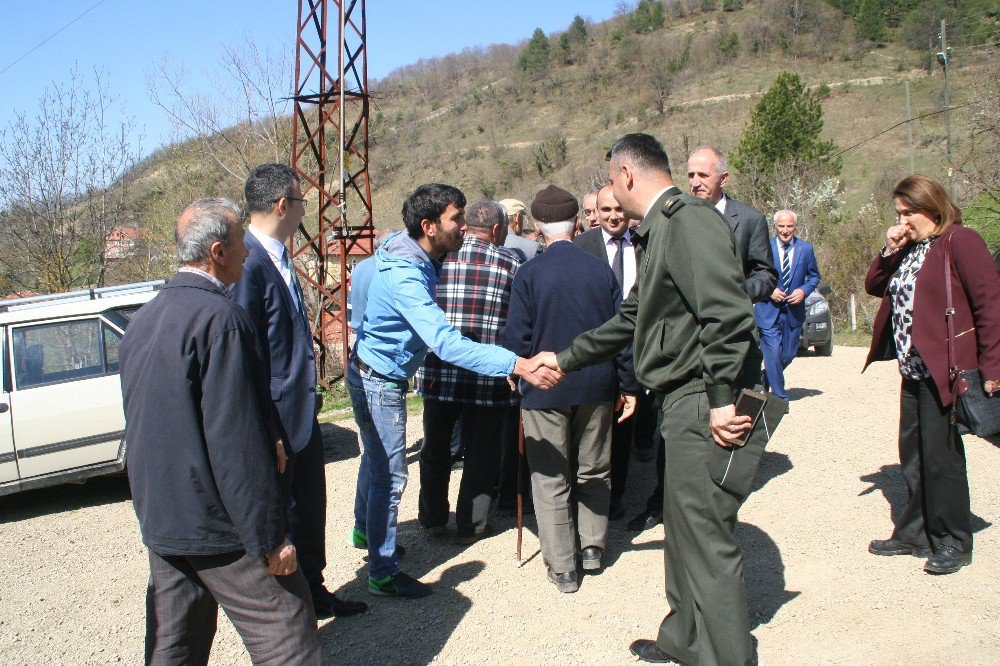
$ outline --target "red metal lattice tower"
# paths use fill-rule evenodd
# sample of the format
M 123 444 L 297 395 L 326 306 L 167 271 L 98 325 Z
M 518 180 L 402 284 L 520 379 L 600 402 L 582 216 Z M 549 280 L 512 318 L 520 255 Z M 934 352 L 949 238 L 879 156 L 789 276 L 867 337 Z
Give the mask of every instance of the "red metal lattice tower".
M 348 351 L 347 294 L 349 267 L 356 260 L 372 254 L 374 237 L 371 188 L 368 169 L 369 99 L 368 95 L 365 0 L 299 0 L 296 40 L 294 115 L 291 164 L 302 179 L 303 196 L 319 207 L 315 218 L 308 214 L 288 244 L 304 285 L 313 316 L 313 335 L 318 351 L 319 382 L 325 386 L 342 376 Z M 331 24 L 338 38 L 328 42 Z M 337 51 L 328 51 L 331 43 Z

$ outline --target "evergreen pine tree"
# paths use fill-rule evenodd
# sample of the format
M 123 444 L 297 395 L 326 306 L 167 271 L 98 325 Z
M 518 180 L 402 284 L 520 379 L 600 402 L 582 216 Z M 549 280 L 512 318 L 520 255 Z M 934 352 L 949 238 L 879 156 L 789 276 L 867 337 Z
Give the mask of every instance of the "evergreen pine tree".
M 518 66 L 523 70 L 532 73 L 537 73 L 548 65 L 550 47 L 548 38 L 540 28 L 536 28 L 530 40 L 518 58 Z
M 858 36 L 865 40 L 877 43 L 885 37 L 885 22 L 881 0 L 858 0 L 854 9 L 854 18 L 855 26 Z
M 587 36 L 587 31 L 585 21 L 580 15 L 576 15 L 571 23 L 567 32 L 570 40 L 576 43 L 585 43 Z
M 752 111 L 750 123 L 746 128 L 731 159 L 731 164 L 737 172 L 764 172 L 772 169 L 780 163 L 792 162 L 806 166 L 824 164 L 835 174 L 840 172 L 841 160 L 828 161 L 835 147 L 832 142 L 819 140 L 823 125 L 823 111 L 818 94 L 808 90 L 798 74 L 782 71 Z

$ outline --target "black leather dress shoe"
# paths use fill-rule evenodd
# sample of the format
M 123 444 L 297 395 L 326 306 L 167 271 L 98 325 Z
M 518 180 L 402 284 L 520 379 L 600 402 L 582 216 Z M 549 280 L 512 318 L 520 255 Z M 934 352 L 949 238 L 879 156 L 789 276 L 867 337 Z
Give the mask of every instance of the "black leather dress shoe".
M 367 604 L 357 601 L 340 599 L 334 594 L 325 589 L 313 592 L 313 599 L 316 615 L 318 619 L 333 617 L 341 618 L 359 614 L 366 612 L 368 608 Z
M 586 571 L 595 571 L 600 570 L 602 565 L 601 562 L 602 550 L 595 546 L 588 546 L 581 551 L 581 558 L 582 568 Z
M 927 557 L 931 555 L 931 551 L 930 547 L 910 544 L 894 538 L 883 540 L 874 540 L 870 542 L 868 549 L 871 554 L 883 556 L 912 555 L 918 557 Z
M 653 510 L 647 510 L 635 517 L 627 523 L 627 529 L 634 531 L 644 531 L 650 529 L 663 522 L 662 512 Z
M 972 553 L 964 553 L 951 546 L 939 546 L 932 556 L 926 562 L 924 568 L 925 572 L 933 574 L 948 574 L 958 572 L 964 565 L 971 564 L 972 558 Z
M 549 581 L 553 583 L 561 593 L 574 593 L 579 589 L 579 585 L 576 570 L 562 573 L 555 573 L 550 569 L 547 574 Z
M 679 664 L 679 662 L 660 649 L 653 640 L 640 639 L 631 643 L 629 648 L 631 653 L 644 662 L 653 663 Z

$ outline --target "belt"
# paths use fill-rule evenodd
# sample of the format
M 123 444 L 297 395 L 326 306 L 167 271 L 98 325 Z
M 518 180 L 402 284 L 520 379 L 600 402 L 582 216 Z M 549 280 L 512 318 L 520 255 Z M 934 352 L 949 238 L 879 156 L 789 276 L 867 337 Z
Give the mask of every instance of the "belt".
M 386 376 L 374 370 L 356 355 L 352 358 L 360 370 L 382 380 L 397 383 L 406 383 L 406 380 L 402 380 Z

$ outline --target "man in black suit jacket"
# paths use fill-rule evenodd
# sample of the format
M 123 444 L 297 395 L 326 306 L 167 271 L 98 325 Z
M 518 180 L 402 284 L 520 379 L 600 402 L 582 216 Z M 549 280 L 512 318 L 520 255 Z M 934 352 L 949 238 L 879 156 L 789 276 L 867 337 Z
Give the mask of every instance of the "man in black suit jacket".
M 295 547 L 286 536 L 285 509 L 279 482 L 267 378 L 248 314 L 231 300 L 230 285 L 239 280 L 246 254 L 240 209 L 226 199 L 200 199 L 181 214 L 175 234 L 180 269 L 158 295 L 133 316 L 120 348 L 121 377 L 126 425 L 128 476 L 143 542 L 149 549 L 145 662 L 149 664 L 208 664 L 220 604 L 243 640 L 253 662 L 319 664 L 322 657 L 308 585 L 298 570 Z
M 628 221 L 614 196 L 610 185 L 601 188 L 596 194 L 595 205 L 599 226 L 574 238 L 573 242 L 579 247 L 610 265 L 624 298 L 631 289 L 636 277 L 637 261 Z M 653 398 L 641 388 L 637 396 L 636 417 L 621 422 L 615 421 L 612 427 L 611 460 L 611 503 L 608 517 L 614 521 L 624 516 L 622 501 L 628 476 L 630 449 L 637 421 L 644 418 L 648 420 L 648 415 L 653 409 Z
M 316 416 L 319 404 L 317 397 L 315 355 L 303 293 L 285 243 L 301 222 L 306 208 L 298 175 L 285 164 L 266 164 L 256 168 L 246 182 L 245 191 L 250 221 L 246 238 L 248 257 L 235 296 L 236 301 L 248 312 L 255 328 L 269 378 L 270 392 L 284 447 L 278 451 L 279 461 L 288 488 L 289 534 L 298 551 L 302 569 L 310 588 L 317 617 L 346 616 L 364 612 L 368 607 L 363 603 L 339 599 L 324 587 L 323 570 L 325 566 L 326 486 L 322 438 Z

